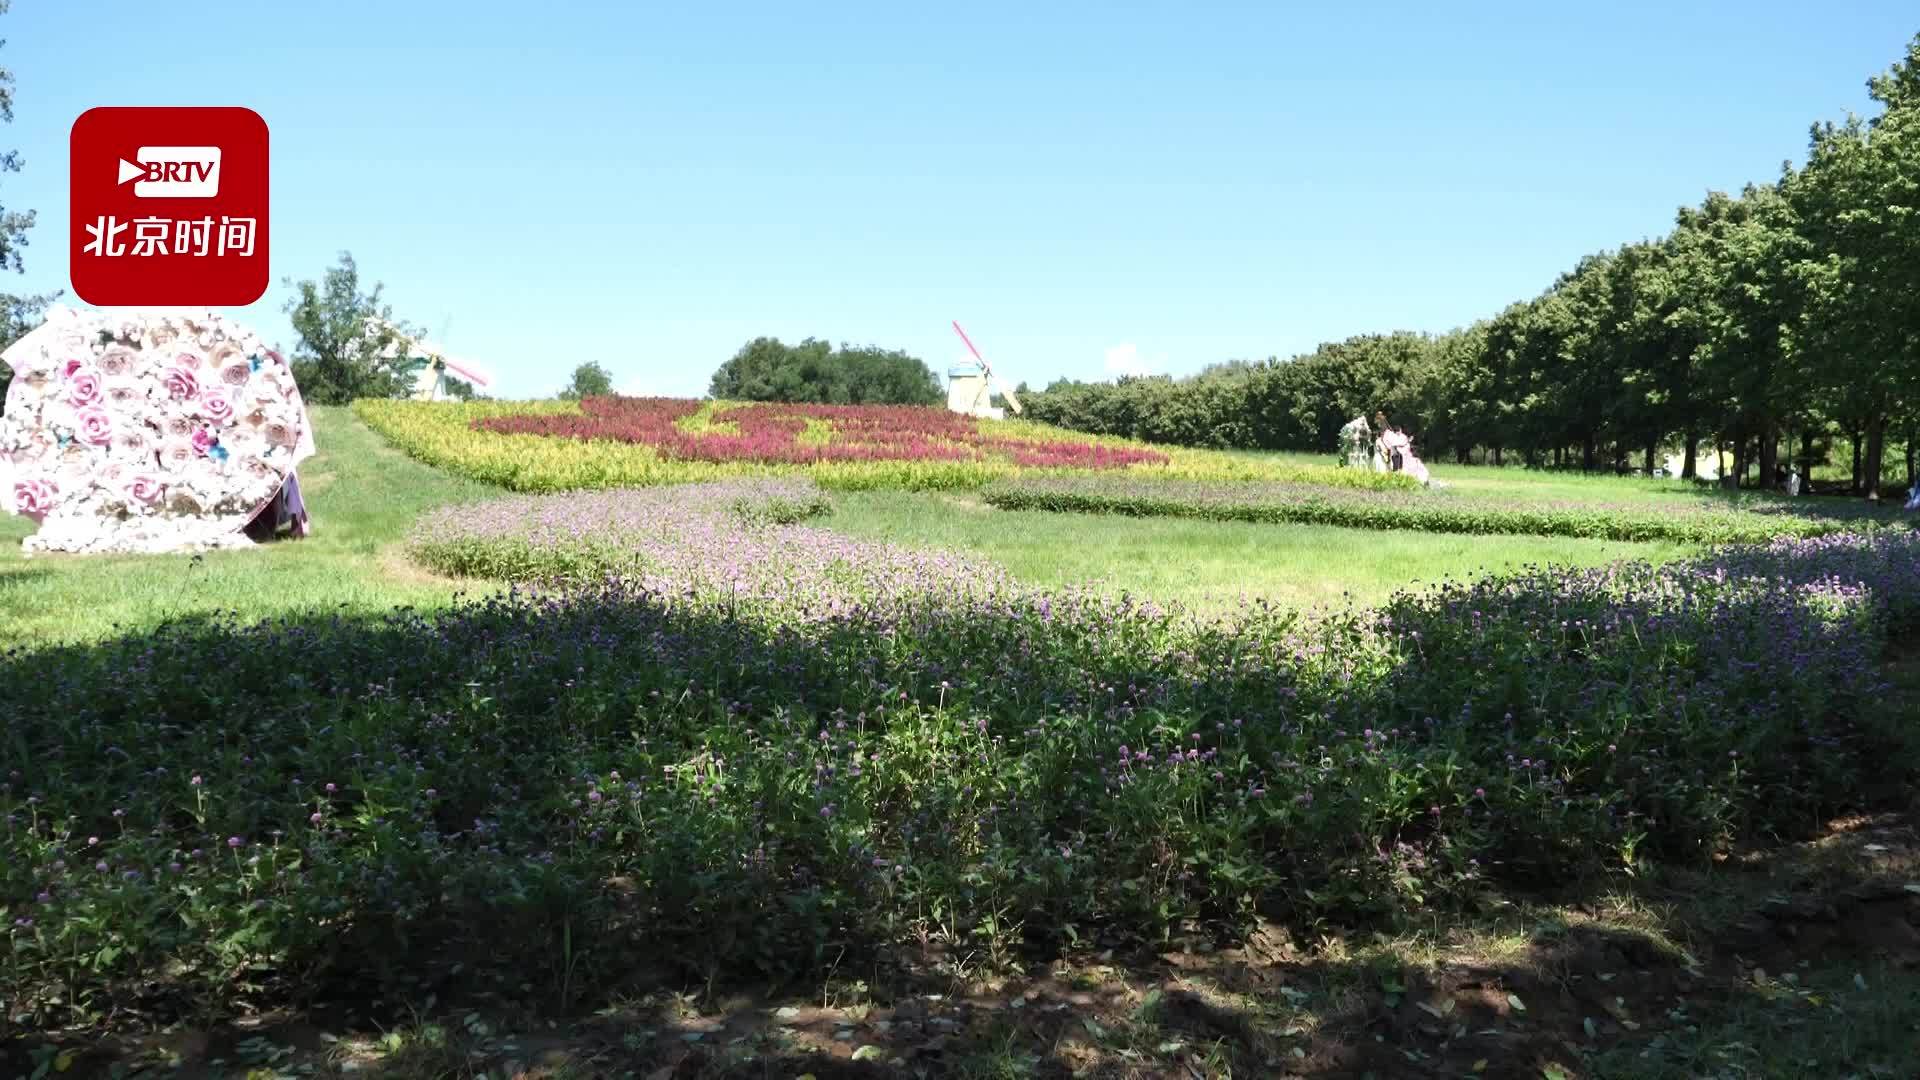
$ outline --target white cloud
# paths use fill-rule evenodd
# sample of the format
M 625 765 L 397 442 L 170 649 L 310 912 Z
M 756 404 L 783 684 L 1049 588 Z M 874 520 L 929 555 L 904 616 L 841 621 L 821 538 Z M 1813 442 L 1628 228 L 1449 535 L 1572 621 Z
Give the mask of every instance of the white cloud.
M 1105 349 L 1105 370 L 1110 374 L 1121 376 L 1143 376 L 1151 374 L 1153 365 L 1141 356 L 1136 345 L 1131 343 L 1123 343 Z

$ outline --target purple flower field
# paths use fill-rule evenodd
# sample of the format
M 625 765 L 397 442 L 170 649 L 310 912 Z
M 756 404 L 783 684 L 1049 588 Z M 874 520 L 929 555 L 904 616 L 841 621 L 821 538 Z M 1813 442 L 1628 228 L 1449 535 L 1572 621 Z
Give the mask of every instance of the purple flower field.
M 809 479 L 761 478 L 676 486 L 514 497 L 470 507 L 441 510 L 421 519 L 407 545 L 416 560 L 445 573 L 543 584 L 620 581 L 626 587 L 679 602 L 720 603 L 749 615 L 812 622 L 899 598 L 1004 592 L 1013 585 L 1000 568 L 967 557 L 858 540 L 799 522 L 827 511 L 827 500 Z
M 1506 889 L 1649 860 L 1704 860 L 1729 845 L 1791 834 L 1853 803 L 1868 782 L 1913 776 L 1913 733 L 1881 704 L 1877 665 L 1890 638 L 1920 625 L 1920 541 L 1908 533 L 1785 541 L 1671 565 L 1536 570 L 1400 595 L 1380 608 L 1312 618 L 1262 606 L 1212 621 L 1121 600 L 1026 589 L 972 562 L 846 541 L 771 510 L 770 488 L 711 487 L 662 502 L 618 492 L 481 509 L 431 523 L 446 542 L 623 552 L 632 565 L 580 562 L 568 583 L 385 617 L 178 624 L 97 646 L 18 650 L 0 656 L 0 875 L 0 996 L 38 1025 L 146 995 L 160 972 L 204 1001 L 231 998 L 238 969 L 270 995 L 444 973 L 457 956 L 463 986 L 515 995 L 614 985 L 633 966 L 681 956 L 689 972 L 788 975 L 913 939 L 933 909 L 957 931 L 1029 948 L 1100 932 L 1150 936 L 1189 920 L 1233 934 L 1257 918 L 1376 926 Z M 563 938 L 592 944 L 566 973 L 552 964 Z

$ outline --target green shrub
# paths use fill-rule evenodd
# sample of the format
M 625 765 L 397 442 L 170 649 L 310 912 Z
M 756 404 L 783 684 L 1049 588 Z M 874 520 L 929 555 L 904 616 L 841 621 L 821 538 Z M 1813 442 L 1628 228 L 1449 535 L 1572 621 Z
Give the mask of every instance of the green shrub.
M 1436 490 L 1373 492 L 1284 483 L 1223 483 L 1158 479 L 1140 476 L 1011 477 L 986 486 L 982 499 L 999 508 L 1336 526 L 1470 534 L 1511 534 L 1628 541 L 1665 541 L 1695 544 L 1759 543 L 1778 538 L 1803 538 L 1900 526 L 1881 515 L 1842 513 L 1832 517 L 1796 516 L 1783 510 L 1733 509 L 1711 505 L 1624 505 L 1499 503 L 1458 497 Z

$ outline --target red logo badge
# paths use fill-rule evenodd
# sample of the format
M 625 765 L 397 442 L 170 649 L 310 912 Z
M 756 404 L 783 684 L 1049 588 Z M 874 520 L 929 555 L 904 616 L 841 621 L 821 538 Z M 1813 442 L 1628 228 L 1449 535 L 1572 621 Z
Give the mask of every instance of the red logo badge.
M 260 299 L 268 286 L 268 129 L 258 114 L 242 107 L 98 107 L 81 115 L 71 128 L 70 267 L 74 293 L 95 306 L 243 306 Z

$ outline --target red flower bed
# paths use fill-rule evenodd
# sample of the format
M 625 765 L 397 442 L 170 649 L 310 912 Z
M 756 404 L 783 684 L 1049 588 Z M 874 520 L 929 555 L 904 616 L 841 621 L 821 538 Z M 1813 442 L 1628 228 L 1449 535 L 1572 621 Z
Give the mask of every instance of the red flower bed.
M 1054 442 L 982 435 L 972 418 L 940 408 L 908 406 L 854 406 L 799 404 L 754 404 L 722 408 L 713 414 L 712 423 L 734 431 L 688 432 L 678 423 L 700 410 L 702 403 L 691 399 L 608 397 L 583 398 L 580 415 L 530 415 L 497 417 L 473 421 L 476 430 L 590 440 L 608 440 L 652 446 L 666 457 L 689 461 L 806 464 L 835 461 L 1004 459 L 1031 468 L 1115 469 L 1142 463 L 1165 463 L 1169 458 L 1156 451 L 1079 442 Z M 803 439 L 812 425 L 816 436 Z

